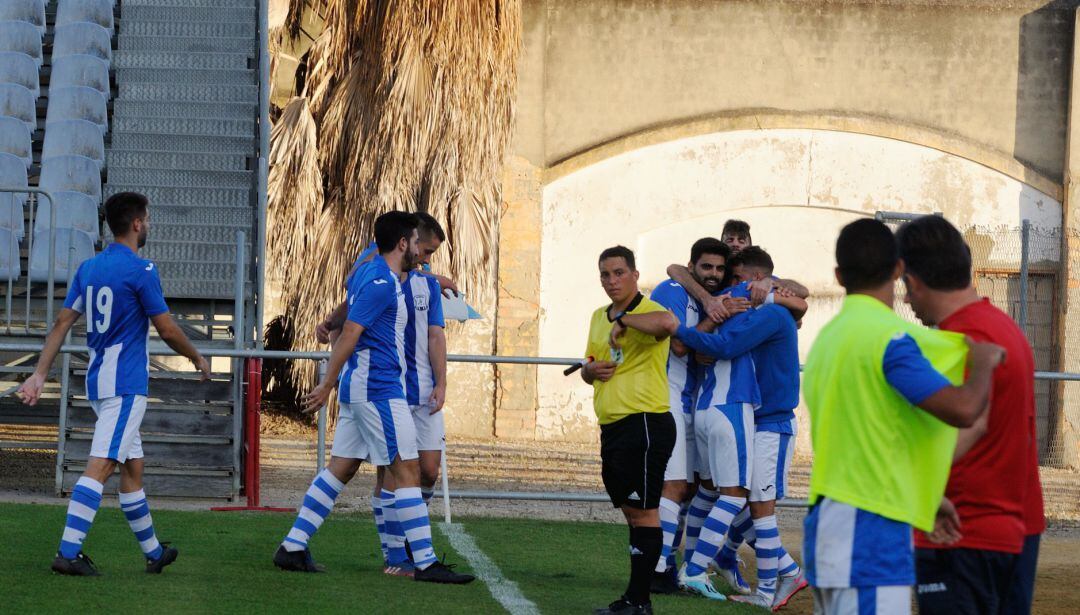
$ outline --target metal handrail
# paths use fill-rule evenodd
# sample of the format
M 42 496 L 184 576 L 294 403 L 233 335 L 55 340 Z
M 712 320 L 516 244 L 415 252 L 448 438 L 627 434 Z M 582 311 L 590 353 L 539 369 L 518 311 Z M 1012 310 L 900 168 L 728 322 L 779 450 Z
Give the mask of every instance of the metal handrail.
M 49 239 L 49 267 L 47 283 L 48 298 L 46 308 L 46 323 L 52 323 L 55 267 L 56 207 L 54 198 L 50 191 L 34 187 L 18 187 L 0 187 L 0 193 L 15 194 L 42 195 L 50 202 Z M 29 202 L 29 235 L 27 248 L 32 256 L 34 241 L 35 204 L 38 202 L 36 197 L 32 197 Z M 5 331 L 11 333 L 11 317 L 12 311 L 11 290 L 14 280 L 8 275 L 6 289 L 6 312 Z M 29 268 L 26 273 L 26 301 L 24 329 L 29 332 L 30 320 L 31 287 L 32 283 Z M 68 263 L 69 273 L 71 268 L 71 251 L 69 248 Z

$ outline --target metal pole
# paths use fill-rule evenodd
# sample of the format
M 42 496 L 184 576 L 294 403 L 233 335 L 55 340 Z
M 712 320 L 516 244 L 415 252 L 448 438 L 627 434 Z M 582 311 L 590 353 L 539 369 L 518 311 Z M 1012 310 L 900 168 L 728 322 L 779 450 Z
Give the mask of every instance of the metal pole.
M 232 363 L 234 404 L 233 431 L 234 438 L 233 449 L 234 467 L 238 471 L 234 474 L 233 489 L 234 499 L 238 496 L 240 487 L 241 450 L 244 442 L 243 435 L 243 359 L 235 358 Z M 234 350 L 243 350 L 244 338 L 244 302 L 243 297 L 245 273 L 244 266 L 246 258 L 245 249 L 245 233 L 238 230 L 236 234 L 236 260 L 233 321 L 234 343 Z
M 450 494 L 448 476 L 447 456 L 446 446 L 444 445 L 442 453 L 441 482 L 442 495 L 444 508 L 444 521 L 449 525 L 452 521 L 451 517 Z
M 66 443 L 67 439 L 66 428 L 70 382 L 71 353 L 64 353 L 61 364 L 60 400 L 58 414 L 58 428 L 57 451 L 55 470 L 55 493 L 59 496 L 63 494 L 64 462 L 66 455 Z M 69 241 L 68 270 L 68 287 L 72 283 L 74 272 L 70 266 L 74 251 L 74 247 Z M 72 334 L 69 328 L 65 338 L 66 343 L 70 345 Z M 51 201 L 50 201 L 51 210 L 56 210 Z M 49 299 L 51 305 L 51 293 Z
M 317 422 L 318 426 L 317 433 L 317 460 L 316 475 L 322 470 L 326 462 L 325 458 L 326 452 L 327 404 L 323 404 L 319 409 Z M 319 361 L 318 370 L 318 374 L 320 383 L 325 378 L 327 369 L 327 360 L 324 359 Z
M 1030 235 L 1030 220 L 1025 218 L 1022 222 L 1021 233 L 1020 287 L 1019 324 L 1020 329 L 1027 335 L 1028 299 L 1029 267 Z
M 47 296 L 46 309 L 46 330 L 50 326 L 53 321 L 53 314 L 55 266 L 56 257 L 55 253 L 56 245 L 56 229 L 55 225 L 56 211 L 55 202 L 48 193 L 43 193 L 49 198 L 50 208 L 50 214 L 48 262 Z M 69 248 L 72 247 L 71 235 L 69 230 L 68 238 Z M 71 279 L 70 262 L 70 252 L 69 255 L 69 284 Z
M 259 152 L 257 182 L 257 235 L 256 239 L 257 261 L 256 281 L 257 287 L 256 322 L 257 331 L 255 335 L 256 347 L 260 350 L 264 348 L 263 330 L 265 325 L 263 312 L 266 304 L 265 285 L 266 253 L 266 225 L 268 162 L 270 153 L 269 99 L 270 87 L 270 64 L 268 50 L 268 0 L 259 0 L 259 34 L 260 50 L 259 60 L 260 78 L 259 101 Z

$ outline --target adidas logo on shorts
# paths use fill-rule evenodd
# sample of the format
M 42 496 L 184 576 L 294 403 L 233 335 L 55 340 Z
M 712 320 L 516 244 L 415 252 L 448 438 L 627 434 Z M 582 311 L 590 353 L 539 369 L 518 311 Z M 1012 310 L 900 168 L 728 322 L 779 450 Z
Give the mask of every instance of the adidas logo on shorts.
M 636 501 L 640 501 L 641 499 L 638 494 L 634 491 L 626 498 L 629 500 Z

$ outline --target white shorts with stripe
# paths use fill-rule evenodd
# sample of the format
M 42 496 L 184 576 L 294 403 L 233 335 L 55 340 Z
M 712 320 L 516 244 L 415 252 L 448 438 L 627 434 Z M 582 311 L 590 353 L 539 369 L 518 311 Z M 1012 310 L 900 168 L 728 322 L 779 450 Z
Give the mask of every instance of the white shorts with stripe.
M 787 480 L 787 473 L 791 463 L 795 446 L 795 435 L 766 431 L 755 431 L 754 440 L 754 452 L 749 502 L 765 502 L 779 500 L 785 496 Z
M 374 466 L 388 466 L 398 455 L 403 460 L 418 459 L 417 435 L 412 413 L 404 398 L 378 401 L 341 403 L 339 422 L 340 429 L 340 417 L 349 414 L 367 449 L 367 458 Z M 337 454 L 337 435 L 335 441 L 334 454 Z
M 911 586 L 869 586 L 867 587 L 837 588 L 813 588 L 815 615 L 911 615 Z
M 369 460 L 369 453 L 367 444 L 358 421 L 354 416 L 352 405 L 341 402 L 339 406 L 339 414 L 335 430 L 331 453 L 335 457 L 354 459 Z
M 417 448 L 421 451 L 445 451 L 445 431 L 444 414 L 442 410 L 433 414 L 431 412 L 431 406 L 426 404 L 409 406 L 414 420 L 417 437 Z
M 669 410 L 673 418 L 676 429 L 676 435 L 673 448 L 665 469 L 664 481 L 686 481 L 688 474 L 687 442 L 686 438 L 687 430 L 687 416 L 680 408 L 672 406 Z M 692 472 L 689 479 L 693 480 Z
M 147 398 L 141 395 L 122 395 L 90 401 L 91 406 L 97 417 L 89 456 L 110 459 L 123 463 L 130 459 L 141 459 L 143 454 L 139 429 L 146 410 Z
M 711 481 L 715 487 L 737 487 L 750 488 L 752 475 L 752 460 L 754 456 L 754 413 L 752 404 L 738 404 L 720 405 L 696 410 L 694 418 L 694 427 L 696 439 L 697 470 L 701 477 Z

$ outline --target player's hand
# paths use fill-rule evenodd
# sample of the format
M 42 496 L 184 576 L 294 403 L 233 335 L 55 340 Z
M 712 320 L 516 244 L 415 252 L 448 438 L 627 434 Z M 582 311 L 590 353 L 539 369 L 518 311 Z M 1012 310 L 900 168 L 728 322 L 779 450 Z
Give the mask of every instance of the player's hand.
M 16 393 L 25 405 L 34 406 L 38 402 L 45 383 L 45 377 L 34 372 L 27 380 L 23 382 Z
M 198 355 L 196 360 L 192 361 L 195 367 L 201 374 L 200 382 L 206 382 L 211 377 L 211 368 L 209 363 L 206 358 L 201 355 Z
M 723 298 L 725 305 L 730 317 L 731 317 L 749 310 L 752 306 L 752 301 L 742 297 L 733 297 L 729 295 L 725 295 Z
M 705 312 L 710 319 L 718 323 L 723 322 L 732 315 L 726 300 L 730 297 L 720 296 L 716 296 L 708 298 L 704 305 Z
M 995 344 L 983 342 L 978 342 L 968 336 L 966 340 L 969 347 L 968 362 L 972 367 L 979 367 L 987 369 L 992 369 L 1004 362 L 1006 355 L 1004 348 Z
M 787 288 L 780 285 L 774 287 L 773 291 L 777 296 L 784 297 L 788 297 L 788 298 L 797 296 L 794 292 Z
M 301 398 L 301 411 L 306 414 L 309 414 L 317 411 L 326 404 L 333 390 L 332 384 L 325 382 L 318 385 L 309 393 Z
M 707 366 L 711 366 L 716 362 L 716 358 L 711 356 L 700 353 L 695 353 L 694 357 L 695 361 L 700 365 Z
M 438 282 L 443 291 L 450 290 L 456 295 L 460 295 L 461 293 L 455 282 L 450 278 L 440 275 L 432 274 Z
M 317 325 L 315 329 L 315 335 L 319 344 L 326 344 L 330 343 L 330 334 L 332 330 L 327 320 L 324 320 Z
M 756 306 L 764 304 L 770 292 L 773 292 L 774 283 L 772 279 L 764 279 L 751 282 L 748 286 L 751 294 L 751 305 Z
M 436 385 L 429 400 L 430 409 L 429 415 L 437 414 L 443 408 L 446 397 L 446 389 L 445 385 Z
M 956 509 L 952 502 L 948 499 L 943 497 L 936 514 L 934 530 L 928 535 L 928 539 L 935 544 L 951 545 L 962 539 L 960 518 Z
M 585 367 L 593 378 L 602 382 L 607 382 L 612 378 L 618 365 L 612 361 L 598 361 L 589 362 Z
M 620 349 L 621 345 L 619 338 L 625 334 L 627 328 L 621 325 L 617 322 L 614 322 L 609 337 L 609 344 L 612 349 Z

